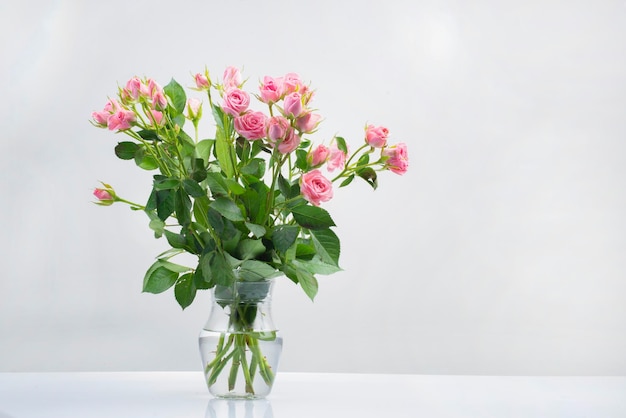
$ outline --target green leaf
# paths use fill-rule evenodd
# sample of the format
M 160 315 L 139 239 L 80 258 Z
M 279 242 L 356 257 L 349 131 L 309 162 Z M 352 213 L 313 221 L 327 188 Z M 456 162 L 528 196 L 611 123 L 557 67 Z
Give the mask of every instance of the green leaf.
M 213 197 L 224 196 L 228 196 L 228 187 L 223 176 L 219 173 L 211 172 L 207 174 L 206 181 L 209 188 Z
M 310 231 L 315 249 L 323 262 L 333 265 L 338 266 L 340 254 L 340 241 L 336 234 L 331 229 L 321 229 L 319 230 L 312 230 Z
M 182 181 L 183 188 L 188 195 L 194 197 L 194 198 L 201 197 L 206 195 L 205 191 L 202 188 L 197 182 L 191 179 L 186 179 Z
M 185 236 L 181 234 L 177 234 L 168 230 L 163 230 L 163 231 L 168 242 L 173 248 L 184 249 L 187 245 L 187 240 Z
M 191 222 L 191 212 L 192 204 L 190 199 L 183 188 L 179 188 L 175 194 L 175 208 L 176 216 L 178 223 L 182 226 L 188 226 Z
M 368 164 L 370 159 L 368 153 L 364 153 L 359 159 L 357 163 L 357 166 L 363 166 Z
M 209 281 L 205 281 L 205 279 L 202 271 L 200 266 L 198 265 L 194 274 L 194 278 L 193 278 L 196 289 L 208 289 L 214 286 L 214 282 L 213 284 L 209 278 Z
M 161 190 L 156 192 L 156 204 L 157 214 L 160 220 L 164 221 L 174 212 L 175 208 L 175 192 L 172 188 L 172 190 Z
M 377 175 L 375 171 L 370 167 L 367 167 L 360 169 L 357 171 L 357 175 L 365 180 L 374 189 L 376 189 L 378 185 L 377 180 Z
M 207 165 L 211 155 L 211 150 L 215 143 L 215 139 L 206 139 L 198 142 L 196 146 L 197 156 L 203 159 L 204 163 Z
M 265 227 L 260 225 L 247 222 L 245 222 L 245 225 L 248 229 L 256 238 L 260 238 L 265 235 L 266 231 Z
M 144 129 L 145 130 L 141 130 L 137 131 L 137 134 L 143 139 L 148 142 L 151 142 L 156 141 L 158 142 L 163 141 L 159 137 L 156 131 L 152 130 Z
M 167 190 L 176 188 L 180 185 L 180 181 L 176 178 L 172 178 L 161 175 L 154 175 L 153 185 L 155 190 Z
M 300 232 L 300 228 L 297 226 L 287 225 L 283 225 L 275 228 L 275 229 L 272 235 L 272 241 L 276 250 L 283 253 L 287 251 L 295 242 Z
M 234 221 L 244 221 L 244 218 L 240 208 L 235 202 L 226 197 L 219 197 L 209 205 L 212 208 L 218 212 L 227 219 Z
M 296 159 L 296 164 L 295 162 L 296 167 L 300 169 L 300 170 L 307 171 L 308 167 L 308 162 L 307 158 L 308 154 L 305 150 L 301 149 L 297 149 L 295 153 L 296 153 L 297 158 Z
M 237 180 L 232 179 L 225 179 L 225 182 L 230 192 L 234 194 L 235 195 L 241 195 L 246 192 L 244 191 L 247 190 L 236 181 Z
M 176 282 L 174 290 L 176 299 L 179 304 L 183 310 L 190 305 L 193 301 L 195 297 L 196 293 L 196 288 L 194 280 L 194 273 L 186 273 L 179 278 Z
M 224 230 L 224 219 L 222 215 L 216 210 L 212 208 L 208 208 L 207 215 L 208 223 L 218 235 L 221 235 Z
M 134 142 L 124 141 L 119 143 L 114 150 L 117 157 L 123 160 L 130 160 L 134 159 L 136 153 L 140 146 Z
M 292 261 L 293 265 L 300 269 L 304 269 L 308 271 L 313 274 L 320 274 L 327 275 L 335 273 L 342 270 L 337 266 L 332 264 L 324 263 L 319 257 L 315 257 L 310 260 L 302 260 L 296 259 Z
M 265 280 L 280 275 L 281 273 L 271 266 L 266 263 L 256 260 L 245 260 L 241 265 L 238 271 L 241 278 L 246 281 L 256 281 Z
M 143 169 L 148 170 L 153 170 L 159 167 L 157 160 L 153 156 L 146 152 L 145 147 L 140 147 L 136 152 L 134 157 L 136 165 Z
M 201 158 L 191 158 L 191 169 L 189 172 L 189 177 L 199 183 L 206 179 L 207 175 L 207 171 L 206 169 L 204 160 Z
M 233 147 L 226 132 L 218 126 L 216 133 L 216 137 L 215 150 L 217 159 L 222 170 L 227 178 L 232 178 L 234 174 L 235 170 L 233 155 Z
M 183 87 L 179 84 L 172 78 L 170 82 L 163 88 L 165 94 L 171 99 L 171 103 L 175 110 L 180 114 L 184 112 L 186 105 L 186 95 Z
M 193 214 L 196 221 L 198 223 L 204 228 L 208 228 L 209 224 L 208 219 L 209 199 L 205 195 L 194 200 L 193 207 Z
M 305 228 L 312 229 L 323 229 L 332 226 L 336 226 L 330 215 L 326 210 L 316 206 L 302 205 L 291 209 L 294 218 L 299 225 Z
M 317 280 L 313 274 L 306 270 L 298 268 L 296 268 L 296 273 L 298 281 L 302 288 L 309 298 L 313 301 L 318 291 L 318 284 Z
M 260 179 L 264 176 L 266 168 L 266 163 L 264 159 L 258 158 L 252 158 L 245 166 L 241 167 L 241 173 L 245 174 L 250 175 L 259 179 Z
M 263 244 L 260 239 L 244 239 L 239 242 L 237 248 L 237 255 L 240 259 L 244 260 L 249 259 L 254 259 L 265 252 L 266 248 Z
M 143 292 L 156 294 L 161 293 L 173 286 L 177 279 L 179 274 L 163 266 L 160 261 L 158 261 L 152 265 L 147 272 L 144 278 L 143 288 Z
M 161 220 L 154 210 L 147 211 L 146 209 L 146 213 L 150 219 L 149 228 L 153 230 L 155 234 L 155 238 L 160 238 L 164 232 L 165 224 L 163 220 Z
M 213 252 L 213 255 L 210 260 L 210 267 L 213 280 L 217 285 L 228 286 L 232 284 L 235 279 L 232 267 L 228 261 L 222 253 L 218 252 Z
M 348 185 L 354 180 L 355 176 L 356 175 L 352 174 L 349 176 L 344 180 L 342 182 L 339 187 L 344 187 Z
M 199 270 L 201 274 L 202 278 L 202 282 L 206 283 L 208 288 L 214 285 L 212 272 L 211 265 L 211 261 L 214 255 L 214 251 L 208 252 L 202 255 L 199 260 L 197 271 Z M 201 289 L 201 285 L 199 284 L 200 280 L 196 279 L 196 286 Z
M 335 138 L 337 146 L 338 149 L 346 154 L 348 154 L 348 148 L 345 139 L 342 137 L 340 137 L 336 136 Z

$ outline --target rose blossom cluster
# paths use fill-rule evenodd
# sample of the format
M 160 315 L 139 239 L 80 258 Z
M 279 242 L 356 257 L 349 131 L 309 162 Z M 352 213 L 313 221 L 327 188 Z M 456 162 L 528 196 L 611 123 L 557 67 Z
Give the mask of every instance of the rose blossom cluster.
M 314 133 L 321 121 L 321 116 L 313 111 L 310 106 L 314 93 L 295 72 L 279 77 L 265 76 L 259 84 L 259 92 L 253 96 L 269 108 L 269 114 L 251 109 L 251 95 L 242 89 L 244 81 L 238 68 L 230 66 L 224 71 L 221 84 L 212 84 L 207 71 L 194 75 L 196 90 L 209 92 L 211 102 L 210 89 L 215 88 L 219 91 L 221 98 L 220 106 L 223 112 L 231 117 L 236 133 L 250 142 L 260 140 L 283 156 L 291 154 L 300 148 L 302 135 Z M 408 156 L 406 144 L 388 145 L 389 130 L 383 126 L 366 125 L 363 145 L 349 158 L 347 146 L 343 140 L 340 145 L 335 138 L 330 144 L 311 147 L 306 155 L 306 170 L 301 167 L 300 188 L 303 197 L 312 204 L 317 206 L 333 197 L 333 182 L 341 178 L 355 177 L 364 170 L 388 170 L 400 175 L 408 170 Z M 164 126 L 167 119 L 163 116 L 169 103 L 163 88 L 152 79 L 133 77 L 119 91 L 119 100 L 109 99 L 102 111 L 92 112 L 94 125 L 111 130 L 127 131 L 134 126 L 145 128 L 156 128 Z M 189 98 L 186 105 L 188 116 L 196 128 L 202 113 L 202 102 L 195 98 Z M 376 150 L 380 151 L 380 159 L 370 162 L 369 157 L 365 163 L 355 157 L 361 152 L 368 155 Z M 321 167 L 330 173 L 340 171 L 332 181 L 322 174 Z M 107 194 L 98 192 L 97 198 L 101 201 L 109 202 Z M 136 110 L 138 105 L 143 112 Z
M 322 119 L 308 107 L 314 93 L 302 81 L 298 74 L 289 73 L 282 77 L 265 76 L 260 84 L 257 99 L 269 106 L 270 115 L 250 109 L 251 95 L 242 89 L 242 76 L 236 67 L 229 67 L 225 70 L 220 88 L 223 101 L 221 107 L 224 112 L 233 117 L 233 125 L 238 134 L 250 141 L 264 139 L 270 147 L 277 149 L 280 154 L 290 154 L 300 146 L 302 134 L 314 133 Z M 315 205 L 330 200 L 333 194 L 331 181 L 324 177 L 317 169 L 301 176 L 301 189 L 303 197 Z M 204 75 L 196 73 L 195 77 L 197 89 L 206 89 L 210 83 Z M 333 160 L 338 168 L 346 158 L 335 153 Z M 326 161 L 327 155 L 324 159 L 319 165 Z M 279 111 L 274 115 L 274 108 Z
M 96 125 L 102 127 L 108 127 L 109 130 L 116 130 L 121 131 L 130 129 L 134 125 L 137 120 L 137 114 L 134 108 L 134 104 L 142 104 L 147 117 L 149 126 L 162 126 L 164 122 L 163 115 L 163 111 L 168 103 L 163 88 L 156 82 L 152 79 L 148 78 L 143 80 L 137 77 L 133 77 L 126 84 L 124 88 L 120 89 L 119 95 L 121 102 L 114 99 L 109 100 L 102 111 L 97 111 L 92 113 L 92 117 Z
M 297 149 L 300 144 L 302 134 L 309 134 L 315 131 L 321 120 L 321 116 L 313 112 L 307 107 L 314 93 L 302 81 L 296 73 L 290 73 L 282 77 L 273 78 L 266 75 L 260 85 L 258 99 L 270 107 L 270 117 L 263 112 L 250 110 L 251 98 L 249 93 L 241 89 L 242 85 L 242 78 L 238 69 L 234 67 L 229 67 L 225 70 L 220 88 L 223 101 L 221 106 L 224 113 L 232 116 L 234 120 L 234 127 L 238 134 L 250 141 L 265 139 L 271 147 L 275 147 L 281 154 L 288 154 Z M 195 78 L 198 89 L 206 89 L 209 84 L 208 79 L 203 74 L 196 74 Z M 274 106 L 279 111 L 277 115 L 273 114 Z

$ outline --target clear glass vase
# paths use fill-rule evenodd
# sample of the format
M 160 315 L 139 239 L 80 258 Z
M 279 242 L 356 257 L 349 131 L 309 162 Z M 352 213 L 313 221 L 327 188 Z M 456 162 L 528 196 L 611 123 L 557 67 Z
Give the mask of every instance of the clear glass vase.
M 212 303 L 210 315 L 199 337 L 199 344 L 205 377 L 210 393 L 219 398 L 259 399 L 267 396 L 271 390 L 282 350 L 282 338 L 273 322 L 271 312 L 271 297 L 274 279 L 253 282 L 237 281 L 231 286 L 215 286 L 212 290 Z

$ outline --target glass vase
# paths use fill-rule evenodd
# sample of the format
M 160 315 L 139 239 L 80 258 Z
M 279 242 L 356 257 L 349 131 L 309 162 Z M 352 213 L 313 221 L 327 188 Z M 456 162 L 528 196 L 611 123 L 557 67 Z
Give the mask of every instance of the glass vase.
M 199 346 L 205 377 L 209 391 L 214 396 L 220 398 L 262 399 L 270 393 L 277 369 L 282 348 L 282 338 L 273 322 L 271 312 L 271 297 L 274 279 L 259 281 L 235 281 L 232 286 L 215 286 L 212 290 L 212 304 L 209 317 L 199 337 Z

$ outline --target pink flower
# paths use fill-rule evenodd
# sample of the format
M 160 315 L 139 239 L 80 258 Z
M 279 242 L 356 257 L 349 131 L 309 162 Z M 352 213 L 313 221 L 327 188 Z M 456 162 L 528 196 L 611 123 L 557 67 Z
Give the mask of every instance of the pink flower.
M 135 116 L 134 112 L 122 109 L 111 115 L 108 120 L 108 130 L 125 130 L 130 128 L 132 123 L 135 121 Z
M 310 102 L 314 95 L 314 91 L 309 89 L 309 87 L 305 85 L 301 85 L 300 89 L 298 90 L 302 97 L 303 104 L 306 105 Z
M 311 151 L 307 157 L 309 164 L 314 167 L 320 166 L 326 162 L 330 154 L 330 150 L 324 145 L 318 145 L 315 149 Z
M 210 83 L 206 75 L 200 73 L 196 73 L 194 77 L 196 85 L 199 90 L 208 90 L 210 87 Z
M 326 167 L 329 172 L 333 172 L 334 170 L 339 169 L 343 170 L 345 166 L 346 157 L 346 153 L 340 150 L 334 142 L 331 146 L 330 153 L 327 163 Z
M 301 95 L 297 92 L 292 92 L 287 95 L 284 99 L 283 107 L 284 115 L 289 116 L 298 117 L 303 111 L 302 99 Z
M 111 186 L 105 183 L 101 183 L 105 188 L 94 188 L 93 195 L 99 200 L 95 203 L 102 206 L 109 206 L 113 204 L 117 200 L 115 192 Z
M 137 77 L 132 77 L 127 83 L 123 93 L 131 99 L 136 101 L 139 97 L 141 92 L 142 85 L 142 81 Z
M 315 131 L 321 120 L 321 115 L 308 112 L 300 115 L 296 120 L 296 124 L 299 130 L 304 133 L 311 133 Z
M 233 116 L 237 116 L 243 113 L 247 110 L 250 103 L 250 98 L 248 93 L 237 88 L 234 88 L 228 91 L 227 91 L 224 97 L 224 102 L 222 106 L 224 112 Z
M 101 127 L 106 127 L 108 123 L 108 120 L 111 115 L 111 113 L 106 111 L 96 111 L 92 112 L 92 118 L 95 122 L 95 123 Z
M 382 150 L 381 155 L 386 158 L 385 161 L 385 167 L 391 171 L 399 175 L 405 174 L 408 169 L 408 151 L 407 147 L 405 143 L 398 143 L 397 145 L 391 146 L 386 148 Z
M 259 88 L 260 89 L 261 101 L 268 104 L 276 102 L 280 100 L 282 87 L 280 79 L 275 79 L 269 76 L 265 76 Z
M 202 101 L 196 98 L 191 98 L 187 100 L 187 105 L 188 115 L 189 119 L 196 119 L 200 117 L 201 117 L 202 111 Z
M 239 69 L 232 66 L 230 66 L 225 69 L 223 76 L 223 87 L 225 91 L 232 89 L 238 88 L 241 86 L 242 82 L 241 74 Z
M 281 78 L 282 83 L 281 96 L 283 97 L 289 94 L 297 91 L 301 88 L 302 84 L 300 77 L 297 73 L 289 73 Z
M 261 112 L 249 112 L 234 118 L 234 124 L 235 130 L 244 137 L 249 140 L 255 140 L 263 138 L 265 135 L 267 117 Z
M 151 98 L 153 105 L 156 109 L 165 109 L 167 105 L 167 99 L 164 94 L 163 91 L 154 91 Z
M 282 154 L 286 154 L 290 153 L 296 149 L 299 145 L 301 141 L 300 137 L 296 134 L 294 130 L 290 128 L 285 138 L 278 145 L 278 151 Z
M 290 128 L 290 125 L 288 120 L 282 116 L 274 116 L 269 119 L 267 123 L 266 129 L 267 137 L 268 141 L 273 144 L 284 139 Z
M 389 132 L 387 128 L 380 126 L 376 127 L 372 125 L 367 125 L 366 130 L 365 139 L 368 144 L 373 147 L 377 148 L 381 148 L 385 146 Z
M 150 119 L 151 125 L 156 126 L 163 126 L 165 122 L 163 118 L 163 113 L 159 111 L 151 109 L 148 111 L 148 115 Z
M 302 194 L 305 199 L 315 206 L 319 206 L 321 202 L 329 201 L 333 196 L 332 184 L 328 179 L 324 177 L 320 171 L 316 169 L 302 175 L 300 182 L 300 189 Z
M 114 99 L 109 99 L 105 105 L 102 111 L 98 112 L 99 111 L 92 112 L 92 117 L 98 126 L 102 127 L 106 127 L 108 125 L 108 121 L 112 114 L 120 110 L 123 110 L 122 106 Z
M 108 200 L 113 200 L 113 198 L 109 192 L 107 190 L 99 188 L 95 188 L 93 193 L 96 198 L 101 201 Z

